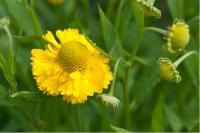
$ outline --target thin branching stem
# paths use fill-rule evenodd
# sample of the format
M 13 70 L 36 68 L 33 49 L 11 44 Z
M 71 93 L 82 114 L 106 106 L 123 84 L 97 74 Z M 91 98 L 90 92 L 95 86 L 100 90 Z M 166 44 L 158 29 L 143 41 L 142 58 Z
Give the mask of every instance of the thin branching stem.
M 10 46 L 9 51 L 9 59 L 8 59 L 10 62 L 11 73 L 13 77 L 13 80 L 15 80 L 15 75 L 14 64 L 14 45 L 12 35 L 7 25 L 6 27 L 5 25 L 4 29 L 8 37 Z M 16 81 L 13 81 L 16 83 L 11 83 L 12 91 L 12 92 L 16 92 L 17 90 L 17 85 Z
M 109 95 L 113 96 L 114 88 L 115 88 L 115 84 L 117 73 L 118 67 L 121 60 L 122 62 L 123 58 L 121 57 L 119 58 L 118 58 L 115 64 L 114 69 L 113 79 L 109 93 Z
M 146 29 L 145 27 L 143 31 L 152 31 L 160 34 L 166 36 L 168 33 L 168 31 L 160 28 L 154 27 L 146 27 Z
M 193 54 L 198 54 L 198 52 L 196 51 L 191 51 L 185 54 L 173 63 L 177 68 L 179 64 L 188 57 L 192 55 Z

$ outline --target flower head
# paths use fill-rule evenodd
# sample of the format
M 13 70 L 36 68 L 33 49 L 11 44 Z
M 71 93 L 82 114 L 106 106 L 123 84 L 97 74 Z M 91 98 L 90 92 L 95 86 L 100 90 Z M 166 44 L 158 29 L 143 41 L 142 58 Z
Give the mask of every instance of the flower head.
M 172 61 L 167 58 L 160 57 L 162 58 L 159 58 L 158 62 L 160 75 L 163 79 L 177 83 L 179 83 L 181 80 L 181 75 L 180 77 L 178 70 L 177 72 L 176 67 L 172 62 Z
M 183 50 L 188 44 L 190 37 L 189 31 L 189 27 L 184 21 L 178 20 L 169 28 L 169 30 L 166 40 L 167 40 L 166 47 L 168 51 L 173 53 L 176 52 Z
M 58 5 L 64 2 L 64 0 L 49 0 L 47 1 L 54 5 Z
M 108 107 L 118 107 L 120 104 L 120 100 L 113 96 L 106 94 L 100 94 L 102 95 L 98 95 L 98 97 L 96 98 L 98 98 Z
M 87 96 L 93 96 L 95 92 L 100 94 L 103 90 L 103 88 L 107 88 L 113 78 L 112 73 L 108 64 L 109 63 L 109 59 L 97 50 L 90 41 L 87 40 L 84 35 L 80 34 L 77 29 L 66 29 L 62 31 L 57 29 L 56 35 L 60 42 L 57 41 L 49 30 L 43 37 L 48 43 L 46 50 L 38 49 L 34 49 L 30 52 L 32 52 L 32 71 L 37 83 L 39 89 L 45 93 L 49 95 L 56 96 L 60 95 L 63 96 L 63 99 L 74 104 L 82 103 L 87 100 Z
M 160 18 L 161 16 L 161 11 L 152 4 L 149 2 L 145 0 L 137 0 L 138 3 L 142 8 L 144 12 L 147 16 L 154 16 L 156 18 Z
M 9 18 L 3 17 L 5 18 L 0 18 L 0 29 L 5 27 L 6 26 L 10 24 L 10 22 Z

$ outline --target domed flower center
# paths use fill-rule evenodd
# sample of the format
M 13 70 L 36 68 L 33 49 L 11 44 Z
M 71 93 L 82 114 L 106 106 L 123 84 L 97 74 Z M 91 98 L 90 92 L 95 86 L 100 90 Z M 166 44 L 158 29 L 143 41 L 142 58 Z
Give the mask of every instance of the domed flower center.
M 83 71 L 86 69 L 86 68 L 89 56 L 89 52 L 87 48 L 87 47 L 80 43 L 79 42 L 71 41 L 72 42 L 68 42 L 64 44 L 63 43 L 58 54 L 58 61 L 61 66 L 69 72 L 78 71 L 76 70 Z

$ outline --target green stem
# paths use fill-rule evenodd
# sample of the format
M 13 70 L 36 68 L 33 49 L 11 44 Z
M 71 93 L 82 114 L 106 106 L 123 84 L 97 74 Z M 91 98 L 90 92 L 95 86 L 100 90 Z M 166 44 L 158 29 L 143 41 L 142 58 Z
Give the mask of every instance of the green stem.
M 126 128 L 129 129 L 130 129 L 131 121 L 131 112 L 129 100 L 130 99 L 129 96 L 129 82 L 128 82 L 131 69 L 136 57 L 136 55 L 138 48 L 140 45 L 141 40 L 143 36 L 143 31 L 141 28 L 138 32 L 137 36 L 136 37 L 136 41 L 135 41 L 132 49 L 130 54 L 129 61 L 132 65 L 130 67 L 129 65 L 125 72 L 124 90 L 124 98 L 125 108 L 124 106 L 125 110 L 125 118 Z
M 13 49 L 13 44 L 14 46 L 12 36 L 10 31 L 8 27 L 6 26 L 5 25 L 4 29 L 8 37 L 10 46 L 10 50 L 9 48 L 10 51 L 9 51 L 12 56 L 11 57 L 12 64 L 11 64 L 13 68 L 14 63 L 13 60 L 14 60 L 13 55 L 14 54 Z
M 122 62 L 123 58 L 121 57 L 119 58 L 118 58 L 115 64 L 114 69 L 113 79 L 110 90 L 108 94 L 108 95 L 113 96 L 113 93 L 114 91 L 116 78 L 118 66 L 121 60 Z
M 7 25 L 6 27 L 5 25 L 4 29 L 8 37 L 10 46 L 9 51 L 9 55 L 10 67 L 13 80 L 15 80 L 15 75 L 14 66 L 14 47 L 12 35 Z M 15 92 L 17 91 L 17 85 L 16 81 L 13 82 L 15 83 L 11 83 L 12 91 Z
M 198 54 L 198 52 L 196 51 L 191 51 L 185 54 L 174 62 L 173 64 L 174 64 L 177 68 L 179 64 L 188 57 L 193 54 Z
M 144 59 L 142 57 L 136 56 L 135 58 L 135 62 L 136 61 L 141 64 L 147 66 L 150 64 Z M 124 49 L 123 48 L 123 52 L 125 56 L 130 57 L 130 53 Z
M 200 18 L 199 14 L 198 16 L 196 16 L 187 21 L 187 24 L 190 25 L 194 22 L 199 20 L 199 16 Z
M 176 0 L 177 8 L 177 10 L 178 18 L 181 18 L 181 13 L 180 0 Z
M 125 113 L 124 111 L 125 117 L 125 125 L 127 129 L 130 129 L 131 119 L 130 105 L 129 102 L 130 102 L 129 99 L 129 90 L 128 86 L 129 88 L 128 83 L 128 78 L 130 73 L 131 67 L 129 67 L 125 70 L 125 74 L 124 87 L 123 91 L 125 92 L 123 92 L 124 96 L 124 109 Z
M 77 106 L 75 108 L 75 113 L 77 126 L 79 132 L 81 132 L 81 128 L 80 115 L 80 108 L 81 107 Z
M 141 40 L 143 36 L 144 22 L 144 16 L 143 12 L 139 6 L 137 4 L 136 0 L 132 0 L 130 3 L 132 6 L 133 15 L 135 19 L 138 30 L 137 31 L 137 35 L 135 41 L 133 43 L 133 47 L 132 47 L 129 59 L 129 61 L 131 64 L 131 66 L 128 66 L 126 70 L 125 71 L 124 87 L 123 92 L 124 90 L 124 100 L 125 106 L 124 108 L 126 128 L 129 130 L 130 129 L 131 121 L 130 102 L 129 94 L 129 77 L 132 66 L 135 60 L 136 54 L 138 49 L 140 45 Z
M 122 7 L 123 7 L 124 3 L 125 0 L 120 0 L 120 3 L 118 9 L 116 18 L 115 31 L 117 31 L 119 27 L 120 19 Z
M 148 27 L 144 28 L 144 31 L 152 31 L 160 34 L 165 36 L 166 35 L 168 34 L 168 31 L 165 30 L 160 28 L 154 27 Z
M 133 47 L 131 51 L 129 60 L 131 64 L 133 64 L 135 60 L 137 51 L 140 45 L 141 40 L 143 36 L 143 31 L 142 31 L 138 32 L 138 33 L 136 37 L 136 41 L 134 43 Z

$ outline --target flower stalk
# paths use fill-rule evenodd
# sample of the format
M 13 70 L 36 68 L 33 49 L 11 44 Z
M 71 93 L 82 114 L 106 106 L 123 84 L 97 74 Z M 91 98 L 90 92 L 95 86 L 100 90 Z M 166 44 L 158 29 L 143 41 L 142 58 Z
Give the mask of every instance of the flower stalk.
M 119 58 L 118 58 L 115 64 L 114 69 L 113 80 L 111 84 L 111 87 L 108 93 L 109 94 L 101 94 L 97 96 L 98 99 L 99 97 L 101 101 L 108 107 L 118 107 L 120 104 L 120 100 L 113 96 L 114 91 L 115 87 L 115 83 L 117 74 L 118 67 L 120 62 L 123 61 L 125 61 L 126 64 L 126 61 L 121 57 Z
M 4 17 L 5 18 L 1 18 L 0 21 L 0 29 L 2 28 L 5 32 L 8 37 L 9 41 L 9 52 L 8 61 L 8 65 L 10 73 L 11 76 L 6 75 L 8 79 L 7 79 L 9 83 L 11 86 L 12 90 L 10 91 L 15 92 L 17 91 L 17 84 L 15 78 L 14 63 L 14 45 L 12 35 L 10 31 L 8 25 L 9 27 L 10 22 L 8 18 Z
M 191 51 L 185 54 L 174 62 L 173 64 L 174 64 L 177 68 L 179 64 L 185 60 L 185 59 L 194 54 L 198 54 L 198 52 L 196 51 Z
M 162 35 L 167 36 L 168 32 L 168 31 L 160 28 L 154 27 L 147 27 L 143 29 L 145 30 L 143 31 L 152 31 L 158 33 Z
M 121 57 L 119 58 L 118 58 L 116 62 L 114 67 L 113 80 L 111 84 L 111 87 L 109 91 L 108 95 L 113 96 L 114 88 L 115 88 L 115 84 L 117 73 L 118 68 L 119 64 L 122 60 L 125 60 Z
M 181 75 L 180 75 L 178 70 L 177 69 L 178 65 L 182 62 L 188 57 L 194 54 L 199 54 L 195 51 L 191 51 L 187 53 L 182 56 L 173 63 L 170 59 L 161 57 L 161 59 L 160 57 L 158 61 L 160 76 L 164 79 L 172 82 L 179 83 L 181 80 Z

